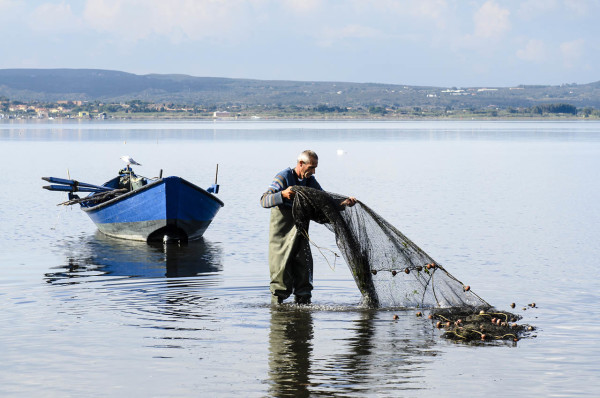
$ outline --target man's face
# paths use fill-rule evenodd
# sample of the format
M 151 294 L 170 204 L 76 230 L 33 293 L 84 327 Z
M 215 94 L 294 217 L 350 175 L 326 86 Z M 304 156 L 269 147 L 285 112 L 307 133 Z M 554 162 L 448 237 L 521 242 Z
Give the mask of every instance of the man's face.
M 309 163 L 305 163 L 304 161 L 300 161 L 299 164 L 300 168 L 299 166 L 300 172 L 298 173 L 299 177 L 303 179 L 308 178 L 316 173 L 316 169 L 318 165 L 318 160 L 312 159 L 311 159 Z

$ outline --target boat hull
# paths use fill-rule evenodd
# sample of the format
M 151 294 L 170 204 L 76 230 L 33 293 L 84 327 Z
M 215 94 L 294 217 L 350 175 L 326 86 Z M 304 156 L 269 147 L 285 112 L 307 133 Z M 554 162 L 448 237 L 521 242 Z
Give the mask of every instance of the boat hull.
M 179 240 L 195 240 L 202 236 L 223 204 L 219 199 L 203 189 L 179 177 L 166 177 L 108 201 L 92 207 L 82 207 L 101 232 L 107 235 L 119 238 L 143 241 L 149 241 L 169 239 Z

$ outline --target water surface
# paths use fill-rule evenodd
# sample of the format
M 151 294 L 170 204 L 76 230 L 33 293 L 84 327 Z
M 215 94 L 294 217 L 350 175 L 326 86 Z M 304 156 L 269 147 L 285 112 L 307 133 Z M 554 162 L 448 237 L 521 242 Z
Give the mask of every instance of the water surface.
M 5 171 L 0 196 L 0 267 L 0 320 L 3 326 L 0 336 L 0 395 L 5 396 L 173 396 L 372 396 L 453 396 L 462 395 L 597 396 L 600 363 L 598 302 L 600 213 L 600 123 L 564 122 L 62 122 L 0 122 L 0 163 Z M 323 226 L 311 226 L 312 239 L 325 250 L 315 250 L 315 288 L 312 307 L 271 308 L 268 287 L 267 238 L 269 213 L 257 202 L 275 173 L 292 164 L 298 152 L 309 147 L 321 156 L 316 178 L 327 190 L 357 197 L 389 221 L 488 302 L 505 311 L 513 301 L 526 322 L 537 326 L 536 337 L 507 344 L 469 346 L 445 341 L 427 319 L 417 318 L 413 309 L 361 309 L 359 293 L 343 260 L 335 261 L 326 249 L 337 250 L 333 237 Z M 145 176 L 179 175 L 206 188 L 215 181 L 215 165 L 219 164 L 220 197 L 226 204 L 201 241 L 184 246 L 154 246 L 104 237 L 81 210 L 56 206 L 66 195 L 42 190 L 42 176 L 68 177 L 99 184 L 111 178 L 122 166 L 119 156 L 128 154 L 144 165 L 135 170 Z M 538 309 L 521 310 L 534 301 Z

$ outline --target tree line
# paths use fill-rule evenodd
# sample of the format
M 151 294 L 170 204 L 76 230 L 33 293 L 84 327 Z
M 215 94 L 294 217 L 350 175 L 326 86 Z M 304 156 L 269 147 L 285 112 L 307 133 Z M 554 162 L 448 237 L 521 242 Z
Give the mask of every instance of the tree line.
M 589 117 L 600 118 L 600 110 L 590 107 L 578 108 L 572 104 L 564 103 L 547 103 L 539 104 L 528 107 L 506 107 L 494 106 L 478 107 L 466 104 L 450 106 L 401 106 L 397 104 L 366 104 L 353 107 L 323 103 L 311 106 L 274 104 L 257 106 L 228 104 L 219 105 L 213 104 L 194 104 L 156 103 L 137 99 L 115 103 L 106 103 L 99 101 L 61 101 L 56 103 L 35 101 L 27 102 L 13 100 L 0 96 L 0 113 L 31 114 L 36 113 L 33 109 L 13 111 L 18 105 L 26 105 L 30 108 L 61 110 L 57 116 L 66 115 L 75 115 L 81 112 L 91 113 L 112 114 L 116 117 L 120 114 L 178 114 L 193 117 L 210 117 L 214 111 L 229 111 L 239 116 L 270 113 L 278 117 L 293 117 L 294 115 L 313 116 L 323 115 L 329 117 L 371 117 L 375 118 L 388 117 L 441 117 L 467 115 L 471 115 L 475 117 L 531 117 L 547 115 L 559 115 Z

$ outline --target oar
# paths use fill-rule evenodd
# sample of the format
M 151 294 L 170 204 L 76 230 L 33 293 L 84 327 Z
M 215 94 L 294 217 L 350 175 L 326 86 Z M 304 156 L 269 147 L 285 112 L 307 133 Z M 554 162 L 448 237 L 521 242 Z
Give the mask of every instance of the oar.
M 110 191 L 114 189 L 112 188 L 91 184 L 74 180 L 58 178 L 54 177 L 42 177 L 43 180 L 53 183 L 63 184 L 68 185 L 82 187 L 86 187 L 93 188 L 104 191 Z
M 90 187 L 75 186 L 67 185 L 50 185 L 48 186 L 43 186 L 43 190 L 44 189 L 52 191 L 75 192 L 88 192 L 101 193 L 108 192 L 104 189 L 101 190 L 96 188 Z M 111 191 L 112 189 L 107 190 Z

